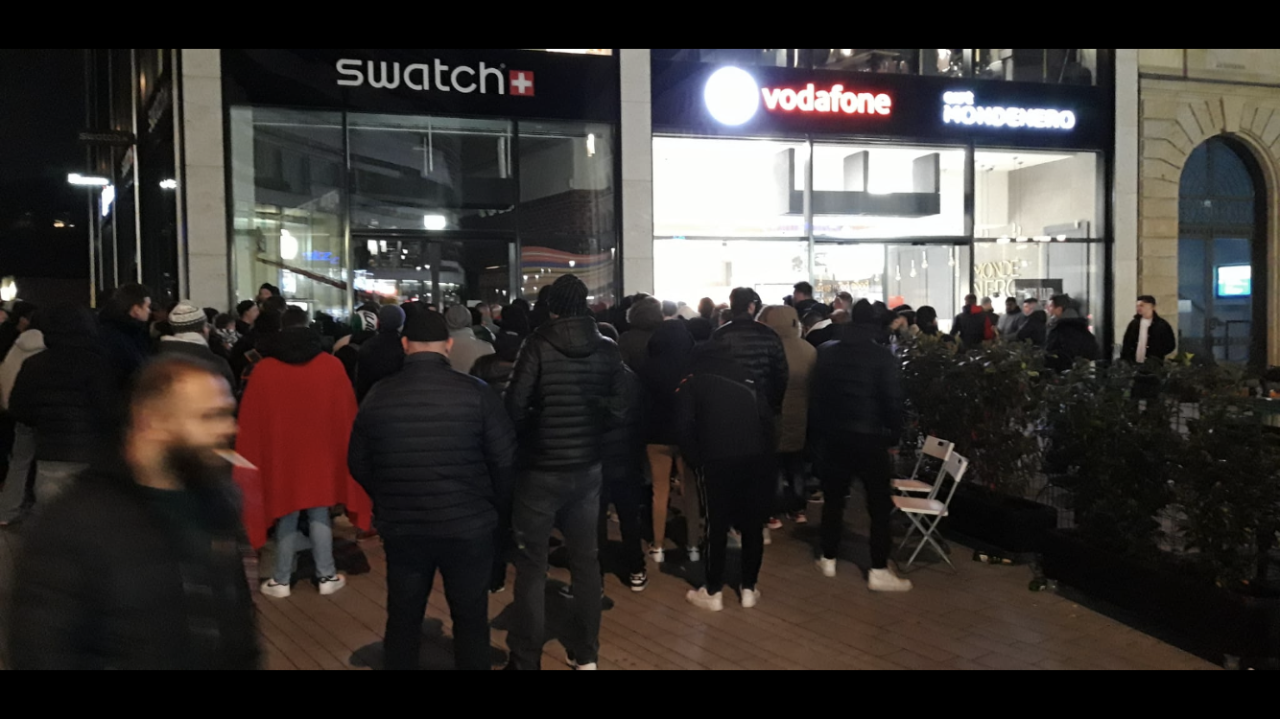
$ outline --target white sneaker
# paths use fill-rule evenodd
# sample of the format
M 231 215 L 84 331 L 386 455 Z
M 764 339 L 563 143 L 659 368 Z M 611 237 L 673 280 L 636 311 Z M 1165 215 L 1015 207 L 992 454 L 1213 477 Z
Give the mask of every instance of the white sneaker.
M 275 598 L 288 598 L 291 594 L 291 590 L 289 584 L 278 584 L 273 578 L 261 584 L 260 591 L 264 595 Z
M 697 590 L 689 590 L 686 595 L 687 601 L 694 606 L 711 611 L 718 612 L 723 610 L 723 596 L 721 591 L 713 595 L 709 594 L 704 586 Z
M 647 553 L 649 559 L 657 564 L 661 564 L 665 562 L 665 551 L 661 548 L 651 547 Z
M 910 580 L 898 577 L 891 569 L 871 569 L 868 576 L 868 587 L 871 591 L 882 592 L 906 592 L 911 590 L 913 586 Z
M 728 534 L 727 545 L 728 548 L 741 548 L 741 534 L 735 530 L 731 530 Z
M 823 576 L 830 578 L 834 578 L 837 573 L 837 559 L 819 558 L 816 563 Z
M 690 547 L 687 551 L 687 558 L 689 562 L 699 562 L 701 558 L 700 556 L 700 552 L 698 547 Z
M 329 577 L 322 577 L 318 579 L 319 587 L 319 593 L 322 595 L 332 595 L 346 586 L 346 577 L 341 574 L 337 574 Z
M 769 546 L 772 544 L 771 531 L 767 527 L 763 529 L 763 546 Z
M 581 664 L 574 663 L 571 668 L 576 671 L 594 671 L 598 670 L 597 663 L 593 663 Z
M 760 599 L 761 593 L 758 589 L 749 589 L 743 588 L 741 594 L 741 604 L 744 609 L 750 609 L 756 607 Z

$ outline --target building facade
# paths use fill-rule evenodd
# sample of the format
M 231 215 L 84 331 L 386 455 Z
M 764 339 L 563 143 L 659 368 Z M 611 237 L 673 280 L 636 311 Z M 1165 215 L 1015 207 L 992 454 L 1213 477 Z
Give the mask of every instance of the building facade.
M 102 60 L 114 78 L 126 57 L 133 81 L 114 88 L 99 127 L 138 126 L 134 147 L 100 149 L 98 171 L 110 170 L 119 185 L 99 236 L 95 275 L 104 287 L 139 278 L 169 295 L 220 308 L 255 295 L 263 282 L 278 285 L 291 302 L 340 317 L 366 299 L 500 302 L 533 295 L 565 271 L 584 277 L 598 306 L 639 290 L 694 304 L 704 295 L 722 302 L 734 285 L 753 285 L 767 301 L 779 301 L 797 280 L 810 280 L 824 298 L 842 289 L 872 300 L 934 306 L 946 325 L 967 292 L 1000 300 L 1066 292 L 1078 299 L 1104 344 L 1123 328 L 1131 289 L 1116 274 L 1130 240 L 1118 230 L 1122 177 L 1116 137 L 1126 110 L 1117 104 L 1117 52 L 1110 50 L 243 50 L 117 51 Z M 139 58 L 163 52 L 167 62 L 144 79 Z
M 1163 316 L 1175 325 L 1182 349 L 1223 361 L 1264 366 L 1280 365 L 1280 342 L 1274 327 L 1280 315 L 1280 278 L 1276 259 L 1280 250 L 1280 228 L 1277 224 L 1277 181 L 1280 171 L 1280 53 L 1274 50 L 1146 49 L 1117 51 L 1117 140 L 1118 152 L 1117 211 L 1124 231 L 1118 234 L 1117 289 L 1117 321 L 1122 320 L 1130 295 L 1149 294 L 1158 298 Z

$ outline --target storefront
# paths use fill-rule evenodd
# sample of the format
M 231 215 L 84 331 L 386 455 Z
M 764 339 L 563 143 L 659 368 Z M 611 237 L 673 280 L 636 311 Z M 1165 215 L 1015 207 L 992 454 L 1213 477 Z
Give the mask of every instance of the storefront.
M 779 302 L 799 279 L 812 282 L 820 299 L 830 301 L 839 290 L 872 300 L 935 307 L 945 330 L 968 292 L 991 297 L 1002 310 L 1004 298 L 1069 293 L 1096 322 L 1095 332 L 1104 343 L 1109 336 L 1110 152 L 1114 140 L 1113 97 L 1108 78 L 1096 68 L 1073 74 L 1087 84 L 990 80 L 958 63 L 943 66 L 942 57 L 971 58 L 974 51 L 949 51 L 838 51 L 842 53 L 938 53 L 937 73 L 904 74 L 905 60 L 888 71 L 857 72 L 840 65 L 793 67 L 759 61 L 761 51 L 715 51 L 751 53 L 755 61 L 718 64 L 712 51 L 680 51 L 652 61 L 654 270 L 656 295 L 696 303 L 703 295 L 723 302 L 732 286 L 754 286 L 767 302 Z M 666 59 L 701 52 L 700 61 Z
M 572 271 L 587 282 L 592 303 L 613 303 L 619 287 L 617 184 L 618 66 L 613 51 L 463 50 L 222 50 L 221 55 L 232 298 L 253 298 L 263 282 L 279 286 L 290 303 L 342 317 L 362 301 L 507 302 L 522 295 L 531 297 L 561 274 Z

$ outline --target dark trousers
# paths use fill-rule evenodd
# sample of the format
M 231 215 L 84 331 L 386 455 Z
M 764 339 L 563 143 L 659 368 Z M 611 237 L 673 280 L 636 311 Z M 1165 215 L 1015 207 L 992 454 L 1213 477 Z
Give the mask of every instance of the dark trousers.
M 890 457 L 884 438 L 876 436 L 854 435 L 849 439 L 838 442 L 827 441 L 823 449 L 823 466 L 820 472 L 824 496 L 821 526 L 822 553 L 825 558 L 836 558 L 842 534 L 846 498 L 854 475 L 861 479 L 866 489 L 868 511 L 870 516 L 870 550 L 873 569 L 887 569 L 891 543 L 891 529 L 890 518 L 893 507 L 890 491 L 891 474 Z
M 598 558 L 598 530 L 602 477 L 600 465 L 576 471 L 525 471 L 518 477 L 513 504 L 513 527 L 517 576 L 514 591 L 514 622 L 508 636 L 512 667 L 519 670 L 539 670 L 545 640 L 545 594 L 550 535 L 554 526 L 560 528 L 569 551 L 569 567 L 574 595 L 572 636 L 566 638 L 565 644 L 580 664 L 596 663 L 598 658 L 602 579 Z
M 722 590 L 724 583 L 727 538 L 730 528 L 736 527 L 741 534 L 741 588 L 755 589 L 763 557 L 763 530 L 769 514 L 776 487 L 776 467 L 773 454 L 731 461 L 709 462 L 703 467 L 703 505 L 707 518 L 706 591 L 712 595 Z
M 779 514 L 805 511 L 807 506 L 808 494 L 806 464 L 804 451 L 796 452 L 777 453 L 777 465 L 780 471 L 779 488 L 777 505 Z
M 490 583 L 490 589 L 495 590 L 505 586 L 507 568 L 512 544 L 511 513 L 510 507 L 499 508 L 499 523 L 494 535 L 494 549 L 492 569 Z
M 493 559 L 492 537 L 484 536 L 471 539 L 440 539 L 424 537 L 382 535 L 387 561 L 388 616 L 384 638 L 385 665 L 388 670 L 418 669 L 423 619 L 436 570 L 441 572 L 453 626 L 455 664 L 458 670 L 489 670 L 491 665 L 488 608 L 488 586 Z
M 603 484 L 600 505 L 600 517 L 598 525 L 598 547 L 602 548 L 607 545 L 608 525 L 606 517 L 608 503 L 613 503 L 618 516 L 623 550 L 623 561 L 626 571 L 631 574 L 637 574 L 645 571 L 644 549 L 642 545 L 641 498 L 643 481 L 639 475 L 609 477 Z M 691 523 L 697 518 L 690 518 Z

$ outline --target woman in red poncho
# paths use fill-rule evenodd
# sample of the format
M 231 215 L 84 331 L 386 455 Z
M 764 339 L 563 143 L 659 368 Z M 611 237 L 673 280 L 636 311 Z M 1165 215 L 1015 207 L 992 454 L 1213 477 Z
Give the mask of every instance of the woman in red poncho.
M 282 318 L 283 331 L 263 337 L 257 349 L 265 357 L 254 368 L 240 407 L 237 452 L 259 469 L 263 526 L 247 527 L 250 536 L 263 537 L 272 522 L 276 522 L 277 561 L 272 577 L 262 584 L 262 593 L 278 598 L 289 597 L 293 558 L 297 551 L 299 520 L 306 514 L 321 594 L 332 594 L 345 586 L 345 578 L 337 573 L 333 557 L 330 507 L 343 503 L 353 524 L 368 530 L 372 504 L 362 489 L 354 482 L 347 468 L 348 443 L 357 408 L 352 386 L 340 361 L 322 352 L 320 336 L 306 326 L 307 314 L 293 307 Z

